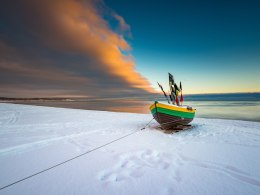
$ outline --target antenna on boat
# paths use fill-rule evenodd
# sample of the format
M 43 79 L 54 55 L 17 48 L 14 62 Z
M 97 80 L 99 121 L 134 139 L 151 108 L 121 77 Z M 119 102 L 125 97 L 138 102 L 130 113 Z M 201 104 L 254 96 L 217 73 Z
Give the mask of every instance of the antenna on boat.
M 168 96 L 169 96 L 171 101 L 173 101 L 170 91 L 168 89 Z
M 160 87 L 162 91 L 164 94 L 164 95 L 170 105 L 170 102 L 168 98 L 168 97 L 163 89 L 162 85 L 161 85 L 157 82 L 159 87 Z
M 183 101 L 184 101 L 182 90 L 182 85 L 180 81 L 180 85 L 181 95 L 180 99 L 181 105 L 183 105 Z

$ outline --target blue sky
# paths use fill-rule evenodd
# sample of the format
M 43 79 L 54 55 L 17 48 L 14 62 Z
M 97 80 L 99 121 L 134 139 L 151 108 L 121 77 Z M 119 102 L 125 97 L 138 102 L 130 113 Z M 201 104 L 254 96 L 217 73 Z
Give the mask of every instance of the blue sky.
M 131 26 L 131 31 L 134 37 L 130 41 L 133 48 L 132 52 L 137 64 L 137 69 L 150 80 L 155 87 L 158 80 L 167 86 L 167 71 L 172 72 L 175 76 L 177 80 L 182 80 L 184 87 L 188 93 L 216 93 L 239 92 L 253 92 L 260 91 L 260 14 L 259 10 L 260 6 L 259 1 L 153 1 L 149 2 L 145 1 L 127 1 L 105 0 L 106 4 L 123 16 L 127 23 Z

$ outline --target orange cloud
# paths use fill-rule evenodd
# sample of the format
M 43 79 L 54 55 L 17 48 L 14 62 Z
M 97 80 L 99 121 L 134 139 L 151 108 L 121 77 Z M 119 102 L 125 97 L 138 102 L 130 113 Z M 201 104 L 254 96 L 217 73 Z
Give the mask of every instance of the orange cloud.
M 27 16 L 37 18 L 36 23 L 32 23 L 31 26 L 34 34 L 42 40 L 50 47 L 72 53 L 80 53 L 89 57 L 90 56 L 98 62 L 99 67 L 93 67 L 105 72 L 115 77 L 118 77 L 125 82 L 129 84 L 129 86 L 134 88 L 143 89 L 148 92 L 154 92 L 154 91 L 147 79 L 135 70 L 135 63 L 132 56 L 129 53 L 131 47 L 122 35 L 118 34 L 109 27 L 109 23 L 102 17 L 102 13 L 97 8 L 98 1 L 58 0 L 54 1 L 50 0 L 46 0 L 39 3 L 39 1 L 27 1 L 26 5 L 28 10 L 35 10 Z M 117 19 L 121 28 L 128 31 L 131 28 L 125 22 L 123 18 L 113 12 L 113 17 Z

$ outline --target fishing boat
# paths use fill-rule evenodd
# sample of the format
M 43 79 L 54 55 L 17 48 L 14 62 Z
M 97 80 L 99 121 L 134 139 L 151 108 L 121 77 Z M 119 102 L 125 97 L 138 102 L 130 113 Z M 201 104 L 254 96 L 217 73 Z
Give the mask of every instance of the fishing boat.
M 158 84 L 162 91 L 168 103 L 169 104 L 161 103 L 157 101 L 156 101 L 150 106 L 150 110 L 155 120 L 160 124 L 163 129 L 175 129 L 181 127 L 187 126 L 193 119 L 195 115 L 196 109 L 193 108 L 189 106 L 183 106 L 183 102 L 184 100 L 182 90 L 182 86 L 181 81 L 179 86 L 178 87 L 174 80 L 173 75 L 169 73 L 169 83 L 170 91 L 168 95 L 165 92 L 162 86 L 158 82 Z M 178 95 L 181 94 L 180 97 L 180 101 Z
M 162 103 L 160 103 L 156 101 L 150 106 L 150 110 L 155 120 L 160 124 L 163 129 L 173 129 L 184 126 L 188 125 L 193 119 L 194 118 L 196 109 L 194 109 L 188 106 L 179 106 Z

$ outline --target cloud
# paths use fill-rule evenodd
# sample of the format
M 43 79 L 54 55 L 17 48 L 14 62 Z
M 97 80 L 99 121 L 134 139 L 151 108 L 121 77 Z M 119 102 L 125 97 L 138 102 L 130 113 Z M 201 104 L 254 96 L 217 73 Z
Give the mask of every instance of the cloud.
M 125 95 L 150 93 L 154 91 L 150 85 L 149 81 L 136 71 L 134 59 L 131 55 L 131 47 L 122 34 L 117 32 L 110 27 L 109 21 L 104 19 L 102 11 L 99 6 L 105 4 L 101 1 L 95 0 L 80 1 L 82 0 L 48 0 L 42 1 L 26 0 L 22 1 L 5 1 L 0 9 L 4 24 L 0 29 L 0 67 L 2 75 L 10 75 L 2 82 L 8 87 L 12 83 L 10 90 L 15 90 L 15 79 L 20 86 L 24 82 L 25 86 L 29 84 L 34 88 L 47 90 L 49 86 L 51 90 L 58 89 L 72 91 L 74 93 L 97 96 L 111 96 L 120 94 Z M 118 21 L 121 32 L 130 32 L 130 27 L 123 18 L 114 12 L 110 14 Z
M 128 33 L 126 34 L 130 37 L 132 37 L 130 30 L 130 27 L 126 22 L 123 17 L 114 12 L 112 12 L 112 16 L 119 22 L 119 28 L 121 32 L 126 33 Z

